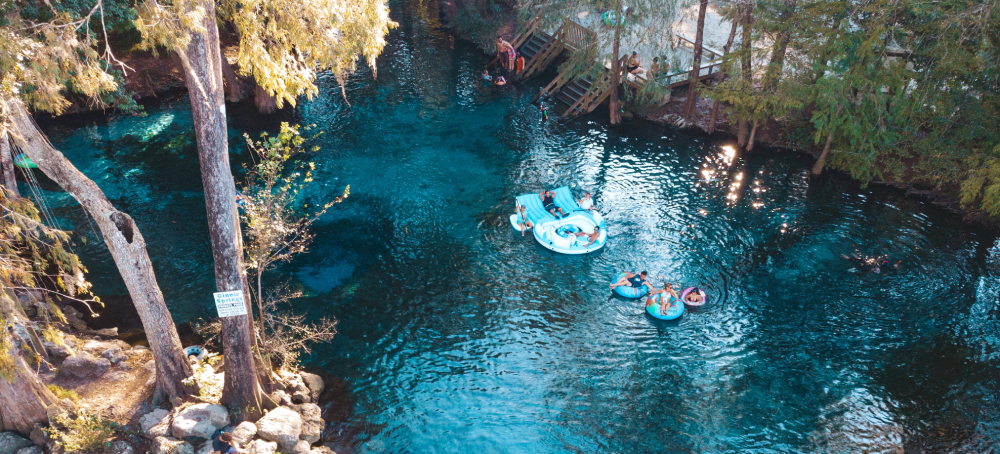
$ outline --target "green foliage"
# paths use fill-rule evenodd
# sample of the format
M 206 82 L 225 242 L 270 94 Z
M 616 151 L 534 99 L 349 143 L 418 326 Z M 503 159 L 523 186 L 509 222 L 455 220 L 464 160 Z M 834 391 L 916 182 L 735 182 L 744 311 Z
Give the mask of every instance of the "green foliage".
M 509 21 L 516 18 L 515 0 L 463 0 L 464 7 L 458 8 L 452 22 L 462 36 L 473 41 L 481 48 L 488 51 L 495 51 L 495 37 L 502 26 Z
M 102 452 L 109 445 L 112 438 L 120 426 L 114 422 L 95 415 L 90 415 L 81 411 L 75 417 L 66 413 L 57 414 L 51 418 L 51 427 L 44 430 L 64 452 L 87 454 Z
M 75 391 L 66 389 L 54 384 L 47 385 L 47 387 L 55 396 L 58 400 L 68 399 L 74 402 L 79 402 L 79 395 Z

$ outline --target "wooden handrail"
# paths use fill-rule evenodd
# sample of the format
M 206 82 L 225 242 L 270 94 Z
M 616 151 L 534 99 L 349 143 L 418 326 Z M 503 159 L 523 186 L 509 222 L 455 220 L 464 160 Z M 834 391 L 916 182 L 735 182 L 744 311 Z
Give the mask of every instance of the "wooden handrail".
M 578 50 L 584 47 L 587 42 L 594 42 L 596 39 L 596 33 L 569 19 L 564 19 L 562 29 L 565 30 L 565 36 L 564 40 L 568 47 L 572 48 L 574 50 Z

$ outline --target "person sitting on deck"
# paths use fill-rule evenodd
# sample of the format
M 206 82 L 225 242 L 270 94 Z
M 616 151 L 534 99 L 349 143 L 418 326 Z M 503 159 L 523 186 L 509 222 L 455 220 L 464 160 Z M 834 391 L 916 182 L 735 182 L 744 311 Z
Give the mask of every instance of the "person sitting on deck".
M 590 193 L 588 191 L 583 198 L 578 201 L 578 203 L 583 210 L 592 211 L 596 209 L 593 204 L 593 200 Z
M 650 67 L 646 73 L 647 79 L 651 80 L 655 79 L 658 75 L 660 71 L 659 57 L 654 57 L 652 63 Z
M 543 191 L 539 194 L 542 201 L 544 209 L 549 212 L 555 217 L 560 217 L 556 215 L 556 210 L 558 210 L 561 216 L 566 216 L 566 213 L 562 209 L 562 208 L 555 205 L 554 200 L 555 193 L 551 191 Z
M 665 283 L 663 289 L 654 291 L 649 294 L 646 300 L 646 305 L 647 307 L 655 304 L 654 296 L 660 293 L 660 315 L 665 315 L 673 305 L 673 300 L 680 300 L 677 294 L 670 283 Z M 670 297 L 674 297 L 672 301 Z
M 522 237 L 525 235 L 525 231 L 533 228 L 533 224 L 527 216 L 524 206 L 519 206 L 519 216 L 517 224 L 521 231 Z
M 695 288 L 689 292 L 684 298 L 686 302 L 693 304 L 698 304 L 702 302 L 701 290 L 699 288 Z
M 645 270 L 639 273 L 626 272 L 624 276 L 616 282 L 610 285 L 612 290 L 620 286 L 629 286 L 637 289 L 644 285 L 651 289 L 646 281 L 647 273 Z
M 637 53 L 638 52 L 633 51 L 632 55 L 630 57 L 627 61 L 626 66 L 628 72 L 632 74 L 636 74 L 640 71 L 641 61 Z
M 589 234 L 583 231 L 575 233 L 576 237 L 584 236 L 588 237 L 589 241 L 584 247 L 588 247 L 599 239 L 599 226 L 595 226 L 593 233 Z

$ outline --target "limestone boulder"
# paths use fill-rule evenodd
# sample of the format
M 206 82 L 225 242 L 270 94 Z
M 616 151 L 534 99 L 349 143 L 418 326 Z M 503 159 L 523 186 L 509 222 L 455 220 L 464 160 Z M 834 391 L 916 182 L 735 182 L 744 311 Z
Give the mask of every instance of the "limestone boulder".
M 256 423 L 258 431 L 257 435 L 266 440 L 276 442 L 280 450 L 285 453 L 292 452 L 298 442 L 302 427 L 302 418 L 300 414 L 293 410 L 287 407 L 278 407 L 268 413 Z
M 0 454 L 15 454 L 21 449 L 29 447 L 33 445 L 31 441 L 22 437 L 14 432 L 0 432 Z
M 117 364 L 127 358 L 121 348 L 117 346 L 115 346 L 105 350 L 101 353 L 101 357 L 108 360 L 112 364 Z
M 236 426 L 231 432 L 234 440 L 241 446 L 246 446 L 256 435 L 258 430 L 255 424 L 247 421 L 245 421 Z
M 16 454 L 43 454 L 44 452 L 43 448 L 36 446 L 28 446 L 30 447 L 23 448 L 17 451 Z
M 70 376 L 80 378 L 94 378 L 103 375 L 111 367 L 111 362 L 104 358 L 98 358 L 85 351 L 81 351 L 76 354 L 65 359 L 60 369 L 62 373 L 68 374 Z
M 302 372 L 300 375 L 304 383 L 310 391 L 312 401 L 317 402 L 320 396 L 325 387 L 325 384 L 323 380 L 320 376 L 306 372 Z
M 164 437 L 169 434 L 172 420 L 169 410 L 162 409 L 156 409 L 151 412 L 141 417 L 139 421 L 142 432 L 146 438 L 153 439 L 160 437 Z
M 171 426 L 171 434 L 176 438 L 198 437 L 209 440 L 217 430 L 228 425 L 229 421 L 228 411 L 224 406 L 205 403 L 201 403 L 184 408 L 174 416 Z
M 135 450 L 127 441 L 118 440 L 111 443 L 105 451 L 106 454 L 136 454 Z
M 293 452 L 299 454 L 308 454 L 311 449 L 310 443 L 304 440 L 299 440 L 293 449 Z
M 213 454 L 214 451 L 213 446 L 213 440 L 207 440 L 198 445 L 195 450 L 195 454 Z
M 273 442 L 267 442 L 263 440 L 258 439 L 253 441 L 246 449 L 247 454 L 275 454 L 277 451 L 277 443 Z
M 43 342 L 43 345 L 47 351 L 50 356 L 56 359 L 64 359 L 77 353 L 70 347 L 66 345 L 58 345 L 54 343 L 48 342 Z
M 329 448 L 329 447 L 321 445 L 312 449 L 309 454 L 337 454 Z
M 40 423 L 36 423 L 33 428 L 29 435 L 30 440 L 36 445 L 41 446 L 47 446 L 51 442 L 50 438 L 44 430 L 44 426 Z
M 322 415 L 322 410 L 318 405 L 310 403 L 299 405 L 294 408 L 302 418 L 302 429 L 299 436 L 300 440 L 304 440 L 310 443 L 315 443 L 320 440 L 321 435 L 325 425 Z
M 152 443 L 150 449 L 150 454 L 194 454 L 194 448 L 189 443 L 169 437 L 156 437 Z

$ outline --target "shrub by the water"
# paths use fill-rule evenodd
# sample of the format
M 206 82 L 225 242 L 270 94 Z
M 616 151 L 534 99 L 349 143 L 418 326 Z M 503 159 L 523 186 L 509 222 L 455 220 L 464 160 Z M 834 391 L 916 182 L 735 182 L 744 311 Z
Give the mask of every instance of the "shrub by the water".
M 51 420 L 52 426 L 45 431 L 54 440 L 57 446 L 67 453 L 80 453 L 85 454 L 101 452 L 106 448 L 119 428 L 118 424 L 95 415 L 90 415 L 84 412 L 79 412 L 75 417 L 65 413 L 53 416 Z

